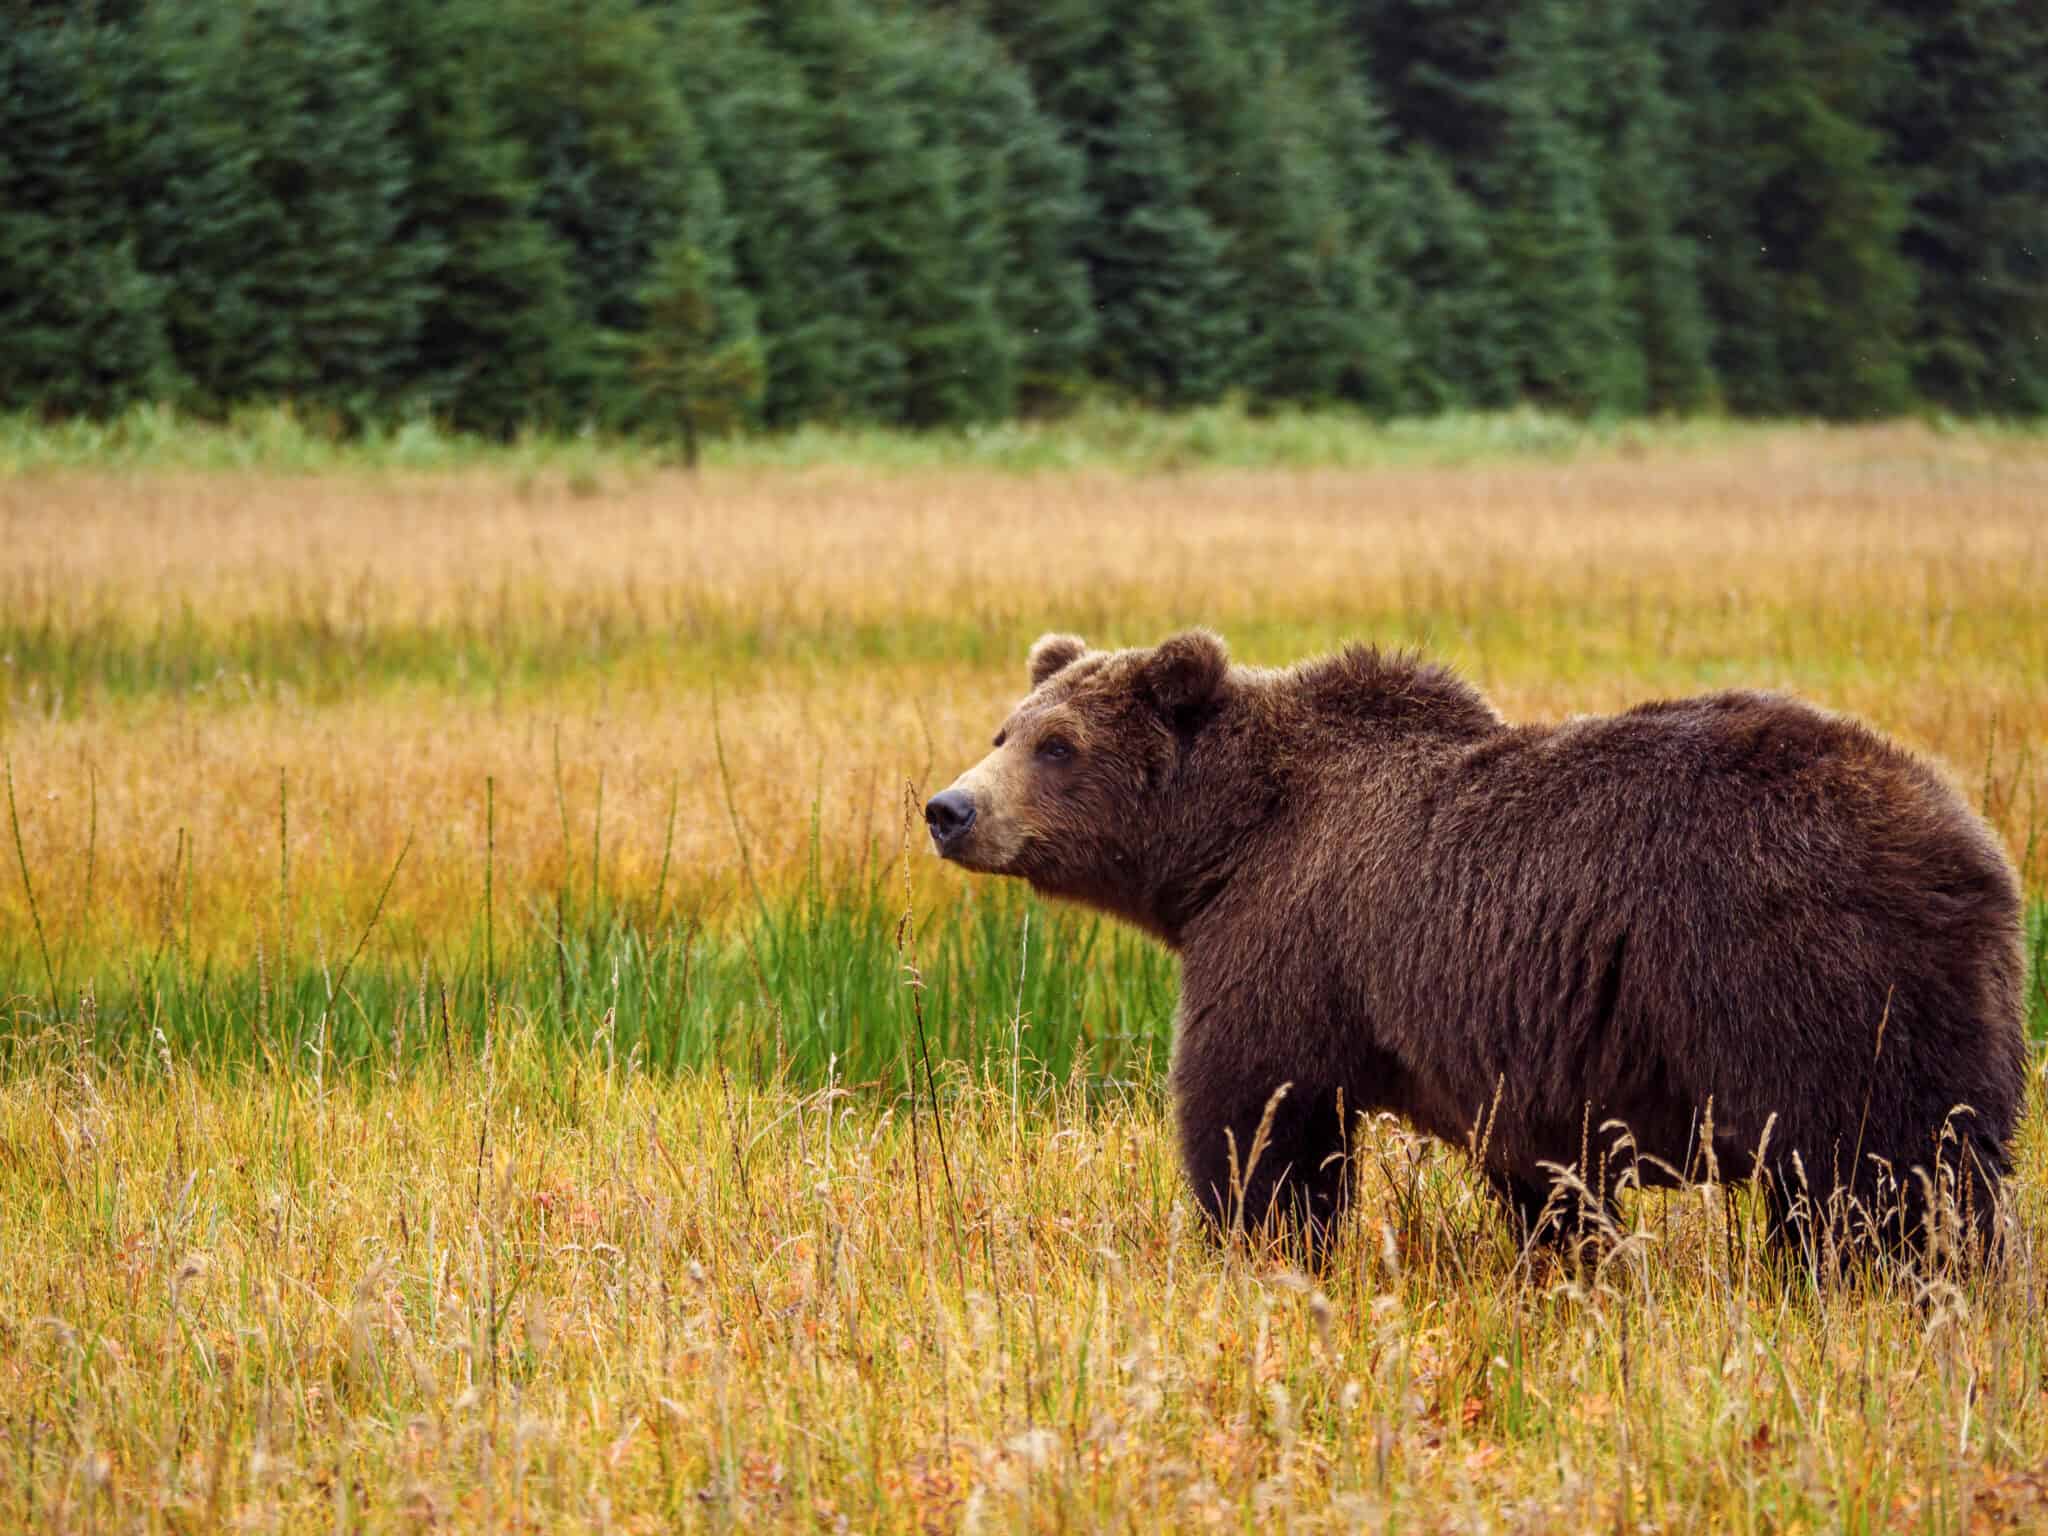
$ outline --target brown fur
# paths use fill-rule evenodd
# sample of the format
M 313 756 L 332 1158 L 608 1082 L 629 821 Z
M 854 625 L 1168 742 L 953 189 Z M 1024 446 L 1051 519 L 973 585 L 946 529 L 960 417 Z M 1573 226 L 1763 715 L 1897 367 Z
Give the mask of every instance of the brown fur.
M 2021 901 L 2011 864 L 1982 823 L 1933 771 L 1857 723 L 1769 694 L 1729 692 L 1550 725 L 1510 725 L 1447 670 L 1361 647 L 1279 672 L 1232 668 L 1215 637 L 1192 631 L 1151 650 L 1091 653 L 1074 637 L 1046 636 L 1031 650 L 1032 691 L 1008 718 L 991 754 L 942 798 L 973 815 L 940 850 L 969 868 L 1023 877 L 1044 893 L 1091 904 L 1148 929 L 1183 957 L 1172 1079 L 1188 1178 L 1212 1219 L 1288 1219 L 1326 1233 L 1347 1195 L 1344 1115 L 1386 1109 L 1477 1154 L 1490 1185 L 1532 1231 L 1561 1167 L 1602 1191 L 1628 1170 L 1642 1184 L 1763 1175 L 1776 1235 L 1814 1242 L 1826 1211 L 1838 1237 L 1869 1238 L 1877 1211 L 1906 1231 L 1925 1219 L 1923 1169 L 1987 1232 L 2023 1093 Z M 1264 1152 L 1232 1201 L 1232 1151 L 1245 1160 L 1273 1093 L 1284 1084 Z

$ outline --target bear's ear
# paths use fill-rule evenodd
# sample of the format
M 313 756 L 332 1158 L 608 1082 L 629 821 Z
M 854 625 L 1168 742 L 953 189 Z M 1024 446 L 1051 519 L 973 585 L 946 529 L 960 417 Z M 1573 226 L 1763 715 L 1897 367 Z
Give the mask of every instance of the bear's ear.
M 1087 650 L 1086 642 L 1076 635 L 1060 633 L 1048 633 L 1040 637 L 1030 648 L 1028 663 L 1031 684 L 1034 689 L 1080 658 Z
M 1165 641 L 1141 664 L 1141 683 L 1159 709 L 1170 718 L 1183 717 L 1209 704 L 1222 684 L 1229 663 L 1223 640 L 1207 630 L 1186 631 Z

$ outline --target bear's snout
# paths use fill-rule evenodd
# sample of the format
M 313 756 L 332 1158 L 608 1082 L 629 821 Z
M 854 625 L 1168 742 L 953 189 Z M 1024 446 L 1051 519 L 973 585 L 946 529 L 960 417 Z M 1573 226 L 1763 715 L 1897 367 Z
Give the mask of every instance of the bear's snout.
M 970 794 L 958 789 L 949 789 L 933 797 L 926 805 L 924 815 L 936 849 L 941 856 L 950 857 L 960 841 L 972 826 L 976 816 L 976 809 Z

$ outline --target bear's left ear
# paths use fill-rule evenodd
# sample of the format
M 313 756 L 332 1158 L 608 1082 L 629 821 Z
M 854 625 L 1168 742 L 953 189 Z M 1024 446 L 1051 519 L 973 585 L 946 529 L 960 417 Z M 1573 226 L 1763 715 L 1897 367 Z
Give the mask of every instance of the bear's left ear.
M 1163 642 L 1141 666 L 1141 683 L 1159 710 L 1170 719 L 1186 716 L 1208 705 L 1220 688 L 1228 668 L 1228 657 L 1223 641 L 1210 631 L 1197 629 L 1184 632 Z
M 1031 647 L 1028 657 L 1028 669 L 1032 687 L 1036 688 L 1080 658 L 1086 651 L 1086 642 L 1076 635 L 1060 633 L 1048 633 L 1040 637 Z

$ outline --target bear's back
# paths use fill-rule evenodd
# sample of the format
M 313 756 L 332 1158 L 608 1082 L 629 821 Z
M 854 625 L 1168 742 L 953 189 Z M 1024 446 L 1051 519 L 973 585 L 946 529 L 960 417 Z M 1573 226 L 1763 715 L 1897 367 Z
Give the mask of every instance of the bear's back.
M 1670 1140 L 1712 1098 L 1731 1143 L 1753 1145 L 1768 1120 L 1812 1148 L 1840 1135 L 1847 1077 L 1866 1078 L 1884 1020 L 1898 1032 L 1870 1090 L 1886 1123 L 1908 1124 L 1968 1100 L 2001 1136 L 2016 1115 L 2021 1072 L 2019 894 L 2010 866 L 1983 824 L 1933 770 L 1858 723 L 1774 694 L 1732 692 L 1649 704 L 1552 726 L 1504 727 L 1478 740 L 1397 753 L 1358 797 L 1359 823 L 1350 827 L 1340 790 L 1309 820 L 1319 849 L 1304 854 L 1371 888 L 1323 894 L 1368 917 L 1354 993 L 1378 1040 L 1412 1069 L 1416 1095 L 1440 1106 L 1484 1103 L 1504 1077 L 1515 1085 L 1504 1131 L 1545 1147 L 1582 1126 L 1587 1106 L 1642 1121 L 1646 1140 Z

